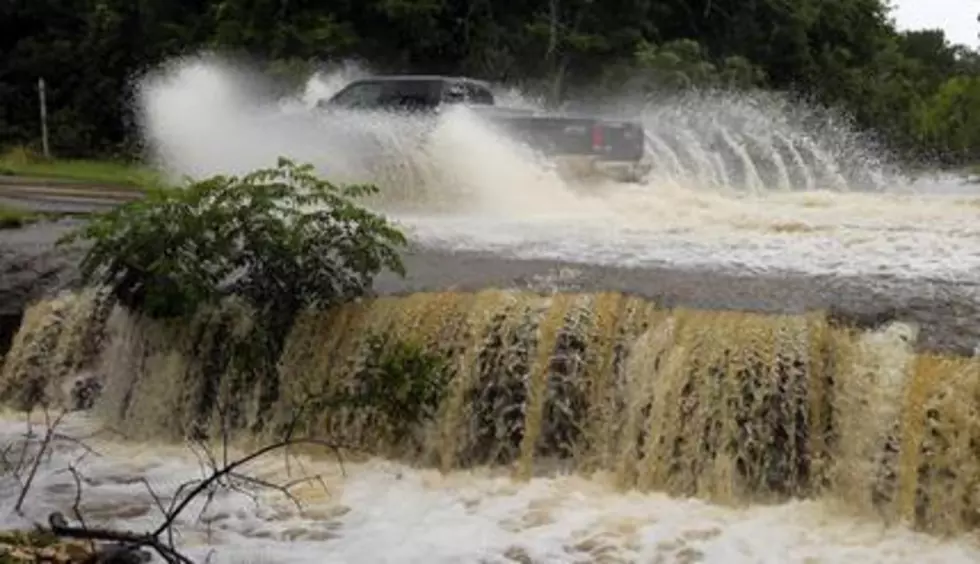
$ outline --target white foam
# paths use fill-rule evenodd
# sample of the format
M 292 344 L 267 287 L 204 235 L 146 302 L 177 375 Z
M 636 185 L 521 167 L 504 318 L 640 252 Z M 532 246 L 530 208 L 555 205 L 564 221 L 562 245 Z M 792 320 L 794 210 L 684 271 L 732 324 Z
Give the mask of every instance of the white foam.
M 484 470 L 443 475 L 380 460 L 347 465 L 345 477 L 333 461 L 308 462 L 305 471 L 322 475 L 328 490 L 310 486 L 296 490 L 304 505 L 302 514 L 275 493 L 264 493 L 258 505 L 245 495 L 223 492 L 203 515 L 206 526 L 196 521 L 202 505 L 196 503 L 180 521 L 179 544 L 193 557 L 202 558 L 214 548 L 213 562 L 365 562 L 431 563 L 508 562 L 507 555 L 524 554 L 534 562 L 639 561 L 744 563 L 863 562 L 871 563 L 930 562 L 950 564 L 980 559 L 980 545 L 968 538 L 945 540 L 837 514 L 820 502 L 810 501 L 735 509 L 655 494 L 618 493 L 598 479 L 565 476 L 538 478 L 522 484 Z M 89 456 L 77 465 L 86 480 L 82 505 L 89 526 L 102 525 L 138 531 L 151 529 L 161 520 L 140 478 L 145 478 L 164 499 L 184 481 L 201 476 L 197 460 L 183 447 L 135 445 L 93 439 L 88 442 L 103 456 Z M 51 460 L 43 465 L 26 506 L 28 519 L 43 521 L 55 509 L 69 516 L 74 493 L 72 476 L 60 471 L 81 454 L 79 447 L 63 442 Z M 17 486 L 6 476 L 0 482 L 1 526 L 25 526 L 25 521 L 11 512 Z M 280 458 L 274 457 L 250 468 L 250 473 L 285 482 Z M 8 417 L 0 419 L 0 439 L 5 445 L 24 431 L 23 423 Z M 94 421 L 75 416 L 62 431 L 77 437 L 94 429 Z
M 616 186 L 591 202 L 594 212 L 586 222 L 571 214 L 564 217 L 559 213 L 530 222 L 519 215 L 511 219 L 473 215 L 462 217 L 399 217 L 409 231 L 428 246 L 456 250 L 491 250 L 508 256 L 573 260 L 595 264 L 638 266 L 650 265 L 723 266 L 758 272 L 785 270 L 825 274 L 874 274 L 905 278 L 941 278 L 980 283 L 980 198 L 940 195 L 903 196 L 882 194 L 799 193 L 735 199 L 712 194 L 673 193 L 667 189 L 659 193 L 637 194 L 646 187 Z

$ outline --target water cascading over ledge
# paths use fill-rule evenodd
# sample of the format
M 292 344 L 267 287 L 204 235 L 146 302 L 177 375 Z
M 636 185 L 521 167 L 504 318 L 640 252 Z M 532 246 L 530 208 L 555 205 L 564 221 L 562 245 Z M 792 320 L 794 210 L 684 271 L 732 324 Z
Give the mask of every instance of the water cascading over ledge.
M 484 465 L 508 466 L 518 478 L 559 470 L 612 475 L 622 487 L 663 491 L 725 503 L 775 502 L 794 497 L 828 497 L 891 522 L 905 521 L 935 533 L 973 531 L 980 523 L 980 360 L 913 352 L 914 328 L 895 323 L 874 332 L 832 325 L 824 314 L 772 315 L 659 308 L 652 302 L 616 293 L 540 294 L 490 290 L 477 293 L 424 293 L 352 303 L 327 312 L 308 312 L 295 322 L 274 374 L 253 374 L 228 359 L 246 352 L 251 323 L 248 311 L 230 305 L 200 314 L 189 326 L 151 322 L 115 309 L 104 325 L 93 293 L 63 296 L 32 307 L 4 365 L 0 398 L 10 402 L 27 384 L 64 395 L 72 370 L 96 369 L 105 386 L 97 408 L 105 418 L 137 435 L 174 439 L 191 434 L 213 434 L 222 421 L 230 421 L 239 435 L 259 438 L 276 433 L 302 408 L 301 430 L 339 438 L 376 454 L 449 470 Z M 308 399 L 355 388 L 379 368 L 371 360 L 406 341 L 444 361 L 447 382 L 433 416 L 402 430 L 385 423 L 388 415 L 370 407 L 324 406 L 310 410 Z M 99 361 L 92 363 L 91 342 L 102 341 Z

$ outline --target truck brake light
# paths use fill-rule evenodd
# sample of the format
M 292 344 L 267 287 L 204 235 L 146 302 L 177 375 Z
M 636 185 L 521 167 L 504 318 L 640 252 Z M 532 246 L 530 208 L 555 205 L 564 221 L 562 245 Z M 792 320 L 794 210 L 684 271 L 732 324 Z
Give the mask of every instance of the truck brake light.
M 604 145 L 604 133 L 601 125 L 595 124 L 592 129 L 592 150 L 597 151 L 603 149 Z

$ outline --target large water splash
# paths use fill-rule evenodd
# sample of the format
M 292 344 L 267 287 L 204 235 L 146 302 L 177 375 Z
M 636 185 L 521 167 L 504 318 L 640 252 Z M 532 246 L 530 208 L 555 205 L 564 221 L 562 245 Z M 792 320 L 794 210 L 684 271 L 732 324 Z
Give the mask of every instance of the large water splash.
M 434 134 L 434 147 L 421 142 L 419 135 L 426 127 L 410 119 L 351 116 L 327 118 L 311 110 L 318 100 L 328 97 L 352 79 L 369 74 L 367 70 L 351 64 L 311 76 L 303 91 L 282 100 L 261 99 L 262 79 L 241 66 L 210 56 L 175 61 L 142 80 L 139 101 L 144 129 L 151 153 L 169 169 L 182 173 L 201 174 L 251 169 L 281 153 L 322 164 L 330 173 L 342 177 L 358 173 L 389 187 L 408 183 L 417 191 L 445 181 L 437 173 L 455 164 L 460 170 L 442 189 L 493 169 L 517 169 L 510 183 L 525 185 L 540 184 L 540 176 L 548 176 L 550 164 L 513 140 L 503 138 L 461 111 L 442 119 Z M 881 166 L 847 125 L 771 95 L 694 94 L 650 104 L 630 100 L 614 104 L 622 116 L 640 120 L 647 129 L 647 157 L 654 163 L 654 173 L 645 183 L 653 188 L 666 183 L 692 189 L 760 193 L 771 191 L 882 189 L 887 183 Z M 398 164 L 411 163 L 426 170 L 414 177 L 378 175 L 372 160 Z M 540 109 L 539 105 L 513 89 L 499 90 L 500 105 Z M 363 129 L 377 144 L 372 149 L 351 141 Z M 609 115 L 610 102 L 576 105 Z M 476 159 L 463 158 L 476 152 L 489 166 L 480 168 Z M 505 190 L 498 181 L 489 191 Z
M 176 62 L 143 79 L 139 95 L 141 123 L 151 157 L 171 173 L 196 177 L 221 172 L 241 173 L 272 163 L 280 154 L 316 165 L 324 175 L 338 182 L 371 182 L 382 187 L 383 197 L 378 203 L 389 211 L 408 208 L 430 212 L 442 210 L 479 210 L 500 214 L 527 207 L 529 196 L 539 195 L 540 208 L 564 201 L 566 208 L 575 206 L 574 198 L 556 175 L 527 148 L 502 137 L 466 111 L 455 112 L 433 121 L 412 117 L 386 117 L 333 113 L 327 116 L 313 109 L 317 100 L 327 97 L 352 78 L 365 74 L 359 67 L 347 66 L 335 73 L 314 75 L 298 97 L 282 100 L 259 96 L 262 80 L 255 74 L 211 57 Z
M 368 70 L 351 65 L 313 76 L 302 91 L 285 101 L 260 94 L 272 90 L 247 68 L 209 57 L 176 61 L 143 79 L 138 99 L 147 146 L 153 157 L 171 172 L 199 176 L 217 172 L 243 172 L 272 164 L 279 154 L 315 164 L 325 176 L 336 181 L 368 181 L 381 186 L 381 197 L 369 202 L 399 221 L 414 238 L 429 246 L 493 251 L 528 258 L 554 258 L 595 263 L 709 265 L 763 271 L 790 270 L 886 274 L 894 276 L 977 276 L 980 256 L 977 252 L 977 200 L 967 197 L 964 188 L 928 185 L 911 186 L 890 175 L 874 150 L 839 117 L 791 103 L 778 95 L 695 94 L 650 104 L 593 104 L 593 110 L 642 119 L 654 170 L 645 182 L 571 181 L 547 159 L 497 132 L 468 111 L 449 112 L 436 120 L 350 115 L 324 115 L 311 110 L 315 103 Z M 535 107 L 515 90 L 501 90 L 503 103 Z
M 648 134 L 648 151 L 656 172 L 653 181 L 674 183 L 689 187 L 727 192 L 760 194 L 773 192 L 827 190 L 836 192 L 889 190 L 895 188 L 896 178 L 890 175 L 881 154 L 842 118 L 827 110 L 821 111 L 796 103 L 790 103 L 785 97 L 770 93 L 737 94 L 713 92 L 704 93 L 694 92 L 670 100 L 645 105 L 641 115 Z

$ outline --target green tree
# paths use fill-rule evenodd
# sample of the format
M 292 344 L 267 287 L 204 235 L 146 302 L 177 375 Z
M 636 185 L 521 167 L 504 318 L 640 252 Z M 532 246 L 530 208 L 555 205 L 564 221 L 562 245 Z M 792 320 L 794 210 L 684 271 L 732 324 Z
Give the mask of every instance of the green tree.
M 949 79 L 923 107 L 919 113 L 920 125 L 925 141 L 942 152 L 947 153 L 956 161 L 975 161 L 980 159 L 980 77 L 976 76 L 968 77 L 960 76 Z
M 39 132 L 36 84 L 39 76 L 47 78 L 53 148 L 61 155 L 135 154 L 138 140 L 128 103 L 132 79 L 170 57 L 210 48 L 245 55 L 260 61 L 278 81 L 296 85 L 316 63 L 352 57 L 362 59 L 379 72 L 432 72 L 468 74 L 518 85 L 557 102 L 579 95 L 618 92 L 631 85 L 647 90 L 699 87 L 760 87 L 794 92 L 820 103 L 846 110 L 860 127 L 876 132 L 893 146 L 911 154 L 961 144 L 939 138 L 946 130 L 929 121 L 950 112 L 928 112 L 927 105 L 943 101 L 935 94 L 952 79 L 980 74 L 980 54 L 964 46 L 951 44 L 940 30 L 896 31 L 885 0 L 609 0 L 601 3 L 594 0 L 339 0 L 328 5 L 310 0 L 101 0 L 90 2 L 74 0 L 10 0 L 0 3 L 0 144 L 38 144 Z

